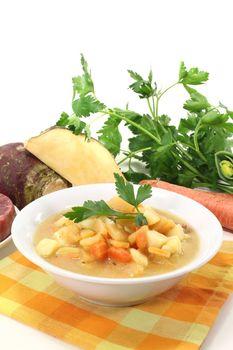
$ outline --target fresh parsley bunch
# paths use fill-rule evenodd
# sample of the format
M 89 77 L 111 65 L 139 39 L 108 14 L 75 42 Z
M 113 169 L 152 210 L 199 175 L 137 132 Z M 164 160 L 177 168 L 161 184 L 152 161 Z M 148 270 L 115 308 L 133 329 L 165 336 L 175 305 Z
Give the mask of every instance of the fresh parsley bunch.
M 204 83 L 208 80 L 208 73 L 195 68 L 187 69 L 184 63 L 180 64 L 179 76 L 176 82 L 164 90 L 159 90 L 150 70 L 147 79 L 129 69 L 129 74 L 133 81 L 129 87 L 141 99 L 146 101 L 148 110 L 144 115 L 127 109 L 108 108 L 96 98 L 93 81 L 86 61 L 81 54 L 81 62 L 83 75 L 73 78 L 73 100 L 72 104 L 73 114 L 69 115 L 63 112 L 57 124 L 71 130 L 76 134 L 84 133 L 89 140 L 91 134 L 91 125 L 96 119 L 87 122 L 89 117 L 97 113 L 97 118 L 107 115 L 107 119 L 99 132 L 99 139 L 115 157 L 123 152 L 123 157 L 118 164 L 128 162 L 128 169 L 124 174 L 127 179 L 136 183 L 145 178 L 150 179 L 158 178 L 173 183 L 190 187 L 206 187 L 216 190 L 233 193 L 233 158 L 232 149 L 233 143 L 232 139 L 233 133 L 233 112 L 220 102 L 218 106 L 213 106 L 204 95 L 193 88 Z M 169 90 L 181 84 L 190 96 L 182 106 L 188 115 L 180 120 L 178 127 L 171 125 L 169 116 L 159 113 L 159 103 L 161 99 Z M 122 152 L 121 148 L 122 136 L 119 130 L 120 123 L 131 131 L 132 136 L 129 140 L 128 150 Z M 135 170 L 131 160 L 136 160 L 144 164 L 145 173 L 141 173 Z
M 147 199 L 151 197 L 152 193 L 151 185 L 146 184 L 139 187 L 136 196 L 134 192 L 134 188 L 132 184 L 126 181 L 118 174 L 114 174 L 115 178 L 115 182 L 116 190 L 120 198 L 121 198 L 136 208 L 135 213 L 125 213 L 111 209 L 104 200 L 97 201 L 93 201 L 89 200 L 84 202 L 83 206 L 73 207 L 71 212 L 66 213 L 64 216 L 76 222 L 79 222 L 93 216 L 106 216 L 115 219 L 134 219 L 137 226 L 147 225 L 147 221 L 143 214 L 140 211 L 138 207 L 140 203 Z

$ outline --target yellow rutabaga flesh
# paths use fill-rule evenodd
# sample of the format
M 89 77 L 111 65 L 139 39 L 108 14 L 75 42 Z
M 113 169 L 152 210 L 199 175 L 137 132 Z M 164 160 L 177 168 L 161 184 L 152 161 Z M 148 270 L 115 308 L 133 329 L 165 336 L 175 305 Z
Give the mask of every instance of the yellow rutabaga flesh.
M 62 128 L 56 127 L 48 130 L 35 137 L 30 138 L 25 144 L 25 148 L 48 166 L 74 185 L 94 183 L 109 183 L 114 182 L 114 173 L 122 174 L 114 159 L 107 149 L 95 139 L 91 139 L 90 141 L 85 140 L 85 136 L 81 134 L 77 135 L 73 134 L 70 130 Z

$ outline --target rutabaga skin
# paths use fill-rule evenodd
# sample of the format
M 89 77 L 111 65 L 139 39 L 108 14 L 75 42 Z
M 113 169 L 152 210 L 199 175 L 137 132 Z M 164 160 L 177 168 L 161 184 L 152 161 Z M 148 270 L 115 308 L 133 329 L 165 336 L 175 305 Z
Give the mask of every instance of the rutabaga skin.
M 0 147 L 0 193 L 2 193 L 9 197 L 16 206 L 21 209 L 29 203 L 42 196 L 51 192 L 71 186 L 71 184 L 47 166 L 25 149 L 22 143 L 10 143 Z

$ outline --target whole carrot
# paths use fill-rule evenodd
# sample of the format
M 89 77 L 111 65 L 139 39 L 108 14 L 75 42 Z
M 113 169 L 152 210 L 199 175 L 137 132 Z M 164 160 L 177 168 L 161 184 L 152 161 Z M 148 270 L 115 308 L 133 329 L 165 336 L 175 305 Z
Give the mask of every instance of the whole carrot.
M 231 194 L 216 192 L 203 191 L 195 189 L 192 189 L 177 185 L 171 184 L 167 182 L 156 180 L 145 180 L 140 183 L 147 183 L 154 187 L 155 187 L 171 191 L 188 197 L 198 202 L 203 205 L 211 211 L 218 219 L 221 223 L 223 227 L 233 231 L 233 195 Z

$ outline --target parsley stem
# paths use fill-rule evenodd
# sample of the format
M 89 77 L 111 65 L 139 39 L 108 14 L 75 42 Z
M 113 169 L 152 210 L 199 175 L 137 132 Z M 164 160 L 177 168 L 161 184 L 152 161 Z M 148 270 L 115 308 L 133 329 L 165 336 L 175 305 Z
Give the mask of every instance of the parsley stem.
M 179 141 L 179 142 L 181 145 L 187 147 L 185 148 L 189 148 L 196 152 L 196 148 L 191 145 L 192 144 L 184 143 L 183 141 Z
M 182 145 L 188 147 L 188 148 L 193 150 L 194 151 L 199 155 L 200 155 L 195 147 L 194 148 L 191 144 L 187 144 L 183 142 L 178 142 Z
M 172 155 L 176 158 L 178 158 L 180 162 L 184 164 L 190 171 L 198 176 L 203 179 L 206 180 L 206 177 L 204 176 L 196 169 L 189 163 L 187 162 L 182 158 L 173 152 L 172 151 Z
M 156 113 L 155 111 L 156 115 L 156 118 L 158 118 L 158 111 L 159 99 L 160 99 L 157 95 L 156 100 Z
M 159 123 L 161 128 L 162 129 L 164 133 L 166 133 L 166 129 L 164 127 L 160 122 L 159 120 L 159 116 L 155 114 L 155 105 L 154 96 L 152 96 L 152 103 L 153 107 L 152 109 L 151 104 L 149 98 L 147 98 L 147 102 L 149 107 L 149 109 L 154 120 L 155 131 L 156 131 L 158 137 L 160 138 L 159 132 L 157 131 L 156 127 L 157 125 L 155 124 Z
M 213 185 L 209 183 L 201 182 L 193 182 L 192 184 L 192 188 L 213 188 Z
M 207 161 L 205 156 L 204 156 L 200 150 L 198 140 L 198 133 L 201 127 L 202 127 L 201 123 L 202 121 L 200 118 L 199 122 L 198 122 L 194 132 L 194 140 L 193 138 L 194 144 L 196 151 L 201 159 L 205 162 Z
M 155 115 L 155 101 L 154 96 L 152 96 L 152 100 L 153 110 L 153 115 Z
M 233 186 L 219 184 L 216 186 L 221 190 L 228 193 L 233 194 Z
M 90 122 L 88 125 L 91 126 L 93 123 L 101 118 L 107 114 L 105 113 L 100 113 L 98 116 L 91 121 Z
M 159 99 L 169 90 L 180 83 L 179 81 L 171 85 L 163 91 L 161 93 L 160 92 Z
M 233 194 L 233 186 L 226 185 L 217 183 L 216 184 L 206 183 L 198 182 L 194 182 L 192 185 L 193 188 L 201 188 L 199 187 L 209 188 L 213 190 L 219 189 L 220 190 L 228 193 Z
M 156 96 L 157 97 L 156 100 L 156 110 L 155 114 L 156 112 L 156 116 L 157 118 L 159 114 L 158 112 L 158 108 L 159 102 L 162 96 L 169 90 L 180 83 L 179 81 L 171 85 L 163 91 Z
M 150 100 L 148 97 L 147 100 L 148 106 L 151 114 L 155 122 L 158 121 L 155 114 L 155 107 L 154 96 L 152 96 L 152 107 L 150 101 Z
M 185 154 L 186 158 L 190 160 L 191 162 L 192 160 L 192 158 L 190 154 L 181 146 L 182 144 L 183 143 L 176 142 L 176 147 L 177 145 L 178 151 L 180 151 L 184 156 Z
M 136 123 L 128 118 L 113 112 L 110 110 L 106 110 L 108 111 L 102 111 L 103 113 L 111 115 L 116 117 L 127 122 L 128 123 L 132 125 L 143 132 L 143 133 L 147 135 L 152 139 L 159 144 L 160 144 L 160 139 L 158 138 L 146 129 L 140 125 Z
M 151 150 L 151 147 L 145 147 L 147 148 L 143 148 L 133 152 L 129 152 L 127 156 L 120 160 L 117 164 L 119 165 L 123 163 L 129 158 L 131 158 L 138 153 L 140 153 L 144 151 Z
M 159 121 L 155 114 L 154 103 L 154 98 L 153 101 L 153 108 L 152 108 L 149 98 L 147 98 L 147 103 L 151 114 L 153 119 L 154 119 L 154 130 L 156 133 L 158 138 L 160 139 L 160 137 L 159 133 L 157 129 L 157 123 L 159 123 Z
M 129 171 L 132 171 L 133 170 L 131 165 L 132 163 L 132 157 L 130 157 L 129 160 L 128 165 Z
M 154 120 L 156 121 L 156 117 L 154 111 L 151 106 L 151 104 L 149 98 L 145 99 L 147 100 L 147 103 L 151 114 Z

